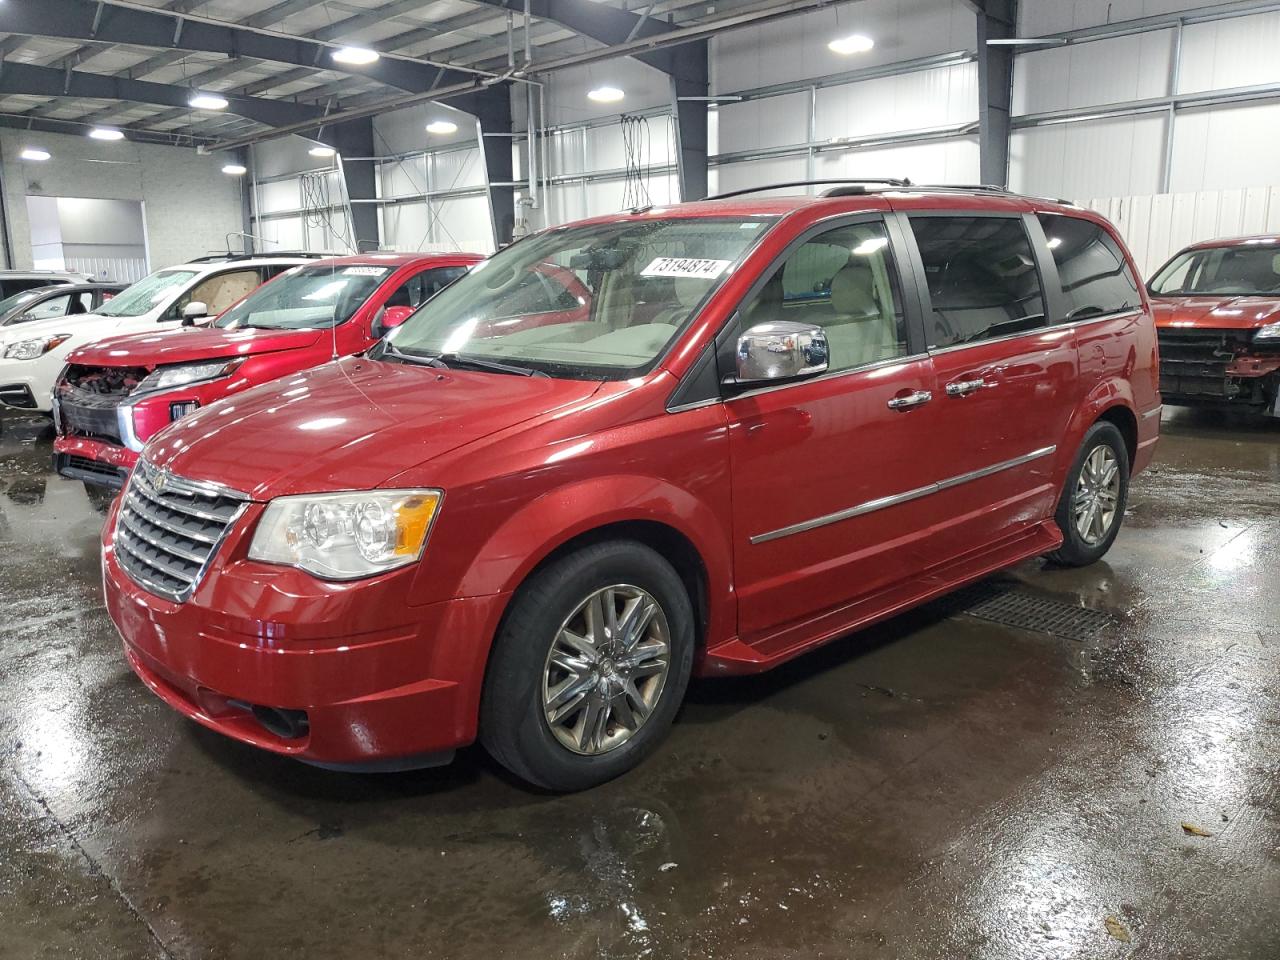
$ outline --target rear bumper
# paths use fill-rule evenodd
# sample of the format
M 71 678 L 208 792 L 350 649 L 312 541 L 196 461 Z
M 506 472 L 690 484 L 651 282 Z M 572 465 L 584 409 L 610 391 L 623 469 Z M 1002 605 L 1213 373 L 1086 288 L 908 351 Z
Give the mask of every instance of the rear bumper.
M 191 600 L 179 605 L 146 592 L 125 574 L 114 557 L 111 538 L 116 513 L 113 509 L 104 528 L 103 573 L 107 609 L 122 638 L 128 663 L 147 686 L 174 709 L 218 733 L 269 751 L 326 766 L 378 768 L 432 765 L 475 738 L 485 661 L 507 595 L 458 599 L 414 608 L 402 600 L 411 578 L 392 575 L 364 585 L 332 585 L 287 571 L 271 602 L 261 596 L 244 611 L 262 619 L 250 620 L 218 607 L 241 592 L 237 583 L 216 583 L 221 572 L 217 564 Z M 305 730 L 287 737 L 263 724 L 253 707 L 305 714 Z

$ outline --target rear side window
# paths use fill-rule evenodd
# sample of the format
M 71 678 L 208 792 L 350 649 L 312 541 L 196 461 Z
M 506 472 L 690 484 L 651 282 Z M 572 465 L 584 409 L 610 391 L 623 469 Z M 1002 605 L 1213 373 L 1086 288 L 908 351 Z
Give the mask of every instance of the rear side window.
M 916 216 L 909 219 L 922 258 L 932 309 L 926 320 L 928 347 L 935 348 L 975 342 L 1034 329 L 1045 324 L 1043 291 L 1032 248 L 1020 217 L 971 217 L 967 216 Z
M 1067 304 L 1066 322 L 1114 313 L 1133 308 L 1141 302 L 1137 284 L 1117 243 L 1101 226 L 1083 219 L 1055 214 L 1039 214 L 1038 218 L 1047 238 L 1047 244 L 1056 265 Z

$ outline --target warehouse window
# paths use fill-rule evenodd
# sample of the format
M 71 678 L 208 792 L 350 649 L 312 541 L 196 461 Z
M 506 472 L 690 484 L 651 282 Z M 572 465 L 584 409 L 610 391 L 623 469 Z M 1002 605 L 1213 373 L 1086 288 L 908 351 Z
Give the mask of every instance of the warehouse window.
M 813 237 L 788 256 L 742 313 L 738 334 L 760 323 L 782 320 L 816 324 L 824 329 L 829 343 L 831 371 L 843 370 L 905 354 L 906 338 L 897 275 L 890 253 L 884 223 L 876 221 L 839 227 Z
M 1101 226 L 1083 219 L 1055 214 L 1039 214 L 1038 217 L 1046 235 L 1048 246 L 1058 270 L 1062 288 L 1067 300 L 1067 313 L 1064 319 L 1070 321 L 1114 313 L 1133 308 L 1141 302 L 1138 286 L 1117 243 Z
M 1020 217 L 916 216 L 910 221 L 922 258 L 932 306 L 931 314 L 927 319 L 928 347 L 937 348 L 985 340 L 1038 328 L 1045 323 L 1043 292 L 1030 243 Z

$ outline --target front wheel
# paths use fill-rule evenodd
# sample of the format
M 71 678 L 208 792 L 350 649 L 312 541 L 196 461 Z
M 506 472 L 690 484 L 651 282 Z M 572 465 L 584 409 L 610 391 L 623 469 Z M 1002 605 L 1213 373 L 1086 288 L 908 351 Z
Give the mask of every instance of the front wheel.
M 1063 534 L 1063 545 L 1049 557 L 1063 566 L 1085 566 L 1098 560 L 1109 550 L 1120 528 L 1127 499 L 1130 464 L 1126 445 L 1120 432 L 1111 422 L 1101 421 L 1092 426 L 1086 435 L 1068 476 L 1054 519 Z
M 487 750 L 517 776 L 546 789 L 565 791 L 582 789 L 607 781 L 636 766 L 665 736 L 683 697 L 693 665 L 694 619 L 690 598 L 678 574 L 662 556 L 641 543 L 621 540 L 594 544 L 568 554 L 541 569 L 517 592 L 493 647 L 482 700 L 480 738 Z

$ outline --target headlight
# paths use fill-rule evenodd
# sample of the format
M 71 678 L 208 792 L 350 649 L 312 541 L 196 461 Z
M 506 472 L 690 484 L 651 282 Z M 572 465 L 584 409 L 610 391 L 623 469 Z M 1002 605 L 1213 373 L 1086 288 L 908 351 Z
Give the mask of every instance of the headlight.
M 258 525 L 249 552 L 250 559 L 294 566 L 323 579 L 347 580 L 376 575 L 414 562 L 420 557 L 444 493 L 438 489 L 375 491 L 282 497 L 270 502 Z
M 64 343 L 70 338 L 71 334 L 59 334 L 51 336 L 20 341 L 7 346 L 4 351 L 4 358 L 18 360 L 34 360 Z
M 160 367 L 139 382 L 137 392 L 151 392 L 215 380 L 231 374 L 244 362 L 243 358 L 236 358 L 229 361 L 225 360 Z
M 1280 340 L 1280 322 L 1273 322 L 1258 329 L 1254 335 L 1254 341 L 1265 340 Z

